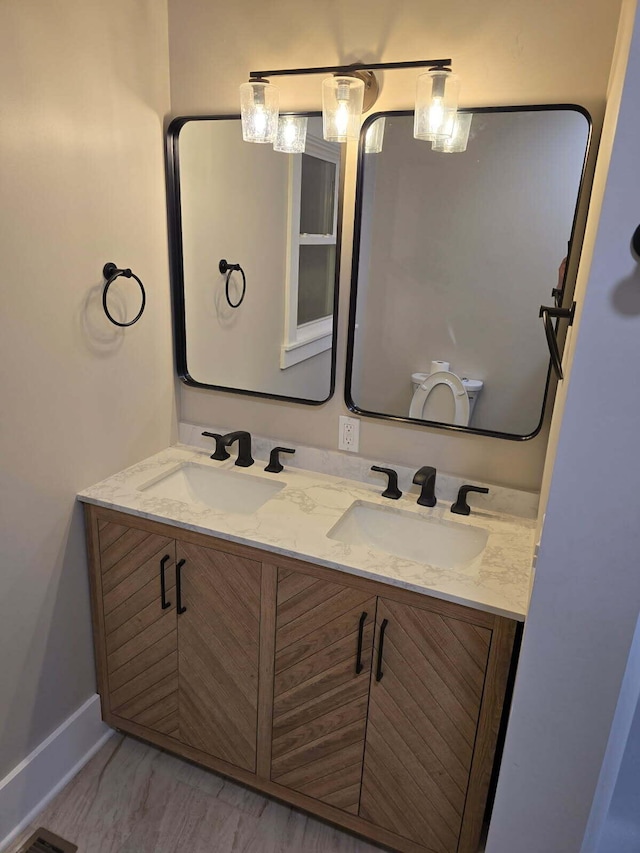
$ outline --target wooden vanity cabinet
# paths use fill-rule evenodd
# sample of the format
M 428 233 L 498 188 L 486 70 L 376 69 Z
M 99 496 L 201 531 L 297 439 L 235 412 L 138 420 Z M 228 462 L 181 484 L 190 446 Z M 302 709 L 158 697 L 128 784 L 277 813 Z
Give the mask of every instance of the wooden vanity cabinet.
M 255 771 L 256 759 L 261 563 L 219 550 L 178 541 L 176 545 L 181 591 L 180 600 L 182 612 L 177 612 L 179 741 L 246 770 Z
M 87 504 L 86 513 L 98 682 L 105 722 L 401 852 L 412 853 L 477 853 L 515 634 L 515 621 L 374 581 Z
M 363 818 L 442 853 L 457 849 L 464 812 L 492 634 L 491 630 L 461 620 L 379 597 L 376 618 L 375 664 L 372 674 L 359 815 Z
M 271 778 L 274 782 L 354 814 L 358 814 L 366 725 L 376 600 L 368 591 L 325 580 L 300 572 L 279 568 L 278 575 L 272 733 Z
M 96 579 L 101 589 L 101 657 L 104 661 L 103 681 L 110 712 L 119 717 L 158 732 L 174 736 L 177 732 L 178 684 L 177 620 L 175 606 L 162 608 L 159 579 L 162 574 L 165 579 L 165 600 L 175 599 L 175 576 L 172 569 L 175 564 L 175 542 L 169 537 L 154 534 L 107 520 L 101 520 L 98 524 L 100 574 Z
M 256 751 L 261 563 L 218 550 L 180 541 L 110 520 L 112 513 L 89 520 L 90 539 L 97 564 L 92 573 L 94 592 L 94 620 L 98 626 L 97 659 L 104 661 L 100 692 L 106 720 L 123 729 L 125 721 L 165 735 L 238 767 L 255 772 Z

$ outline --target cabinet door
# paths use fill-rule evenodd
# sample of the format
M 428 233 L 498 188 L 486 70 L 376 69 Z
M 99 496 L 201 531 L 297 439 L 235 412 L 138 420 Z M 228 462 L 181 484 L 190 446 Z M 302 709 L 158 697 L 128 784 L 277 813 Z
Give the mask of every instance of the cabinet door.
M 473 753 L 491 637 L 491 631 L 457 619 L 379 598 L 377 612 L 375 643 L 360 810 L 361 817 L 439 853 L 451 853 L 457 849 Z M 382 653 L 380 647 L 381 630 L 384 638 Z
M 174 737 L 177 731 L 178 683 L 175 589 L 175 545 L 173 539 L 134 528 L 101 520 L 98 525 L 103 612 L 104 616 L 109 708 L 113 715 Z M 164 607 L 161 586 L 164 575 L 165 584 Z
M 376 598 L 357 589 L 321 580 L 301 572 L 278 569 L 278 578 L 272 756 L 272 781 L 357 815 L 360 791 Z M 360 664 L 357 668 L 359 638 L 361 647 Z
M 178 615 L 180 736 L 181 741 L 231 764 L 253 772 L 256 764 L 256 754 L 261 564 L 223 551 L 177 542 L 177 556 L 181 582 L 181 603 L 185 610 Z

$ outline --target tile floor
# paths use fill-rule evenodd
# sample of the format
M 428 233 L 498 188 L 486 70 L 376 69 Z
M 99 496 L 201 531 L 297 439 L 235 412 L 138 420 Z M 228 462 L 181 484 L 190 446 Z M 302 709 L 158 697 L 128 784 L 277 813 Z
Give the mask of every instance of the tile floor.
M 380 853 L 380 848 L 262 796 L 203 769 L 118 733 L 96 755 L 19 838 L 12 849 L 16 851 L 39 825 L 78 845 L 80 853 Z

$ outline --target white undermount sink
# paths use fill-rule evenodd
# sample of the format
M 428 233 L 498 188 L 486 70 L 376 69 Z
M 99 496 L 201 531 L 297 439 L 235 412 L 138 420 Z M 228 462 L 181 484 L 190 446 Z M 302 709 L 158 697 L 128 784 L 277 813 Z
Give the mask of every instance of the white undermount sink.
M 186 462 L 138 488 L 150 495 L 191 504 L 205 505 L 209 508 L 237 514 L 250 514 L 256 511 L 283 488 L 285 484 L 268 480 L 249 474 L 217 469 L 196 463 Z
M 416 513 L 395 508 L 389 508 L 357 500 L 326 535 L 331 539 L 357 546 L 365 546 L 391 555 L 444 569 L 464 568 L 482 553 L 487 543 L 488 531 L 481 528 L 440 519 L 430 519 Z

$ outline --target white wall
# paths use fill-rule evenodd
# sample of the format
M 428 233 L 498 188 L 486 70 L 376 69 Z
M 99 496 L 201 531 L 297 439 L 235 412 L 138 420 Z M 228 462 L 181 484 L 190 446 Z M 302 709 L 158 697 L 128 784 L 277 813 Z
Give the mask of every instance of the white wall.
M 180 178 L 187 341 L 187 365 L 191 378 L 203 383 L 317 400 L 326 399 L 330 392 L 331 352 L 327 351 L 283 370 L 280 366 L 280 354 L 285 335 L 285 290 L 289 229 L 289 179 L 290 155 L 275 152 L 271 146 L 243 143 L 239 120 L 227 122 L 190 122 L 182 127 L 179 137 Z M 242 265 L 247 281 L 246 297 L 237 309 L 230 308 L 225 297 L 225 276 L 218 271 L 218 262 L 222 258 Z M 237 301 L 241 292 L 241 276 L 234 272 L 230 285 L 231 300 Z
M 636 2 L 624 3 L 625 14 L 610 92 L 610 111 L 605 122 L 601 159 L 594 189 L 594 214 L 596 218 L 605 180 L 604 196 L 580 325 L 572 341 L 573 366 L 569 379 L 529 615 L 527 621 L 490 834 L 486 853 L 578 853 L 582 845 L 640 607 L 638 499 L 638 428 L 640 409 L 636 375 L 640 352 L 640 267 L 630 252 L 630 239 L 638 224 L 640 123 L 637 106 L 640 89 L 640 22 L 636 24 L 616 131 L 617 110 Z M 615 131 L 610 172 L 606 173 L 611 140 Z
M 382 153 L 367 156 L 365 169 L 375 171 L 375 185 L 364 198 L 364 207 L 372 207 L 370 247 L 360 252 L 358 288 L 359 318 L 355 346 L 363 351 L 360 369 L 354 376 L 353 399 L 362 409 L 407 416 L 412 394 L 410 375 L 416 371 L 428 372 L 431 360 L 446 360 L 457 375 L 485 381 L 472 417 L 474 427 L 521 435 L 531 434 L 539 425 L 550 357 L 538 311 L 541 304 L 552 304 L 551 290 L 556 286 L 558 266 L 567 253 L 589 133 L 587 119 L 577 111 L 522 111 L 513 113 L 474 114 L 467 151 L 458 155 L 432 152 L 429 144 L 413 139 L 413 117 L 388 117 Z
M 529 103 L 574 102 L 585 105 L 600 124 L 618 17 L 619 0 L 534 4 L 526 0 L 488 0 L 480 5 L 454 0 L 444 8 L 433 0 L 408 0 L 400 5 L 374 0 L 365 9 L 353 4 L 320 4 L 311 0 L 292 0 L 268 6 L 248 0 L 222 6 L 195 0 L 169 0 L 173 114 L 237 113 L 238 87 L 252 69 L 296 67 L 362 60 L 385 61 L 451 56 L 463 82 L 462 101 L 466 106 Z M 247 428 L 259 434 L 326 447 L 336 447 L 338 415 L 346 413 L 341 391 L 343 384 L 355 179 L 355 147 L 347 153 L 336 395 L 329 403 L 315 409 L 181 387 L 180 396 L 181 415 L 187 421 Z M 369 457 L 411 465 L 430 463 L 459 475 L 533 490 L 539 487 L 546 446 L 546 432 L 530 442 L 519 443 L 374 420 L 363 420 L 361 427 L 361 452 Z M 416 73 L 399 71 L 382 74 L 382 94 L 375 109 L 400 109 L 411 107 Z M 281 80 L 282 109 L 318 109 L 320 77 Z
M 614 717 L 584 840 L 580 853 L 635 853 L 640 847 L 640 811 L 638 807 L 640 796 L 640 775 L 637 770 L 640 765 L 640 617 L 637 623 Z
M 0 231 L 1 284 L 0 386 L 3 390 L 0 423 L 0 550 L 2 617 L 0 625 L 0 779 L 95 691 L 84 533 L 81 510 L 75 502 L 76 491 L 167 445 L 175 436 L 163 159 L 163 118 L 169 106 L 167 4 L 153 0 L 4 0 L 0 6 L 0 195 L 3 207 Z M 147 287 L 147 310 L 137 325 L 123 332 L 107 322 L 101 306 L 102 265 L 108 261 L 132 267 Z M 137 310 L 132 281 L 114 287 L 113 313 Z

